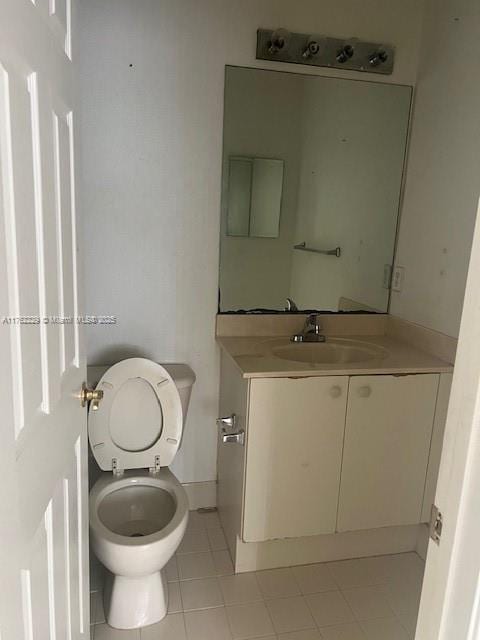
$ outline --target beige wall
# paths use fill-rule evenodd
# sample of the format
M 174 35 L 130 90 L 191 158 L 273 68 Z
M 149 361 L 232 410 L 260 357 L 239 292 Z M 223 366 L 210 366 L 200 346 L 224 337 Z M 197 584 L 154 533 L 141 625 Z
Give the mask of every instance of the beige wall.
M 458 334 L 472 237 L 480 188 L 480 85 L 478 81 L 478 62 L 480 58 L 480 5 L 477 0 L 445 0 L 441 3 L 429 0 L 427 4 L 418 79 L 405 194 L 398 245 L 397 263 L 405 267 L 405 280 L 402 292 L 392 294 L 391 313 L 454 337 Z
M 415 82 L 422 6 L 420 0 L 350 0 L 322 2 L 309 0 L 90 0 L 79 2 L 81 66 L 79 90 L 83 102 L 79 134 L 82 145 L 79 190 L 84 231 L 85 295 L 87 312 L 118 315 L 117 326 L 90 328 L 87 333 L 89 363 L 109 362 L 126 355 L 141 354 L 159 361 L 183 361 L 190 364 L 197 375 L 183 446 L 173 468 L 182 481 L 209 480 L 216 478 L 216 418 L 218 405 L 218 354 L 213 337 L 217 304 L 224 64 L 284 69 L 286 65 L 255 61 L 256 28 L 282 25 L 293 30 L 367 38 L 397 46 L 395 73 L 383 81 L 411 84 Z M 347 77 L 359 75 L 304 67 L 301 72 Z

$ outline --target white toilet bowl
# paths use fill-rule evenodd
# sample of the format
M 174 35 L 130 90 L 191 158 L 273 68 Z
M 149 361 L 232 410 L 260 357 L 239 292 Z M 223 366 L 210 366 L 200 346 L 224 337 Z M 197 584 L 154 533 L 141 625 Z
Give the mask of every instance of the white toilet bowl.
M 90 492 L 90 530 L 92 547 L 97 557 L 110 572 L 104 595 L 105 612 L 109 625 L 121 629 L 135 628 L 152 624 L 159 621 L 167 614 L 168 598 L 165 579 L 161 571 L 174 554 L 183 537 L 188 522 L 188 499 L 182 486 L 168 469 L 162 469 L 155 474 L 130 472 L 117 477 L 103 473 Z
M 91 490 L 89 502 L 91 543 L 94 553 L 110 572 L 104 592 L 105 613 L 108 625 L 120 629 L 131 629 L 154 624 L 166 615 L 168 607 L 168 590 L 162 570 L 176 551 L 183 537 L 188 522 L 188 499 L 185 491 L 168 467 L 180 446 L 191 390 L 195 377 L 187 365 L 172 365 L 167 368 L 143 358 L 132 358 L 95 372 L 101 376 L 96 387 L 103 393 L 101 400 L 89 408 L 88 433 L 92 453 L 103 473 Z

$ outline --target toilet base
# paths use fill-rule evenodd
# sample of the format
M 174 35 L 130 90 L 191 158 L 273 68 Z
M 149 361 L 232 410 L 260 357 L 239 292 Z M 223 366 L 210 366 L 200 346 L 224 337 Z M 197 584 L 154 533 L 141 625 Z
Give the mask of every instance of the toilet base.
M 137 578 L 131 578 L 109 574 L 106 581 L 104 593 L 104 606 L 107 623 L 112 627 L 119 629 L 134 629 L 150 625 L 160 621 L 166 616 L 168 608 L 168 593 L 167 582 L 162 572 L 160 571 L 153 574 Z

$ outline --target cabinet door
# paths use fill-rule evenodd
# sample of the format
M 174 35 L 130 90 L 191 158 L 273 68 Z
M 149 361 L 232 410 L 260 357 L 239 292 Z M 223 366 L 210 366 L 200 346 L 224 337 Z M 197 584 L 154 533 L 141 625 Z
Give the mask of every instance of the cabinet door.
M 338 518 L 338 530 L 343 531 L 374 528 L 388 526 L 415 524 L 420 522 L 426 475 L 439 379 L 439 374 L 402 376 L 360 376 L 350 379 Z
M 258 379 L 252 380 L 250 389 L 243 538 L 247 542 L 289 537 L 305 536 L 335 532 L 338 501 L 342 448 L 344 433 L 348 377 L 336 377 Z

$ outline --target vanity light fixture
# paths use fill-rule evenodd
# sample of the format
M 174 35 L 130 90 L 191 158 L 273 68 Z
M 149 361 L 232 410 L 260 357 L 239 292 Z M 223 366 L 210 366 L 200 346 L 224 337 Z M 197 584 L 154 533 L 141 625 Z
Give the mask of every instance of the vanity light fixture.
M 354 47 L 350 44 L 345 44 L 342 48 L 338 50 L 336 57 L 337 62 L 342 65 L 348 61 L 353 57 L 355 51 Z
M 346 69 L 350 70 L 384 74 L 392 74 L 394 66 L 394 50 L 392 46 L 379 43 L 366 42 L 356 38 L 334 38 L 320 35 L 295 33 L 282 28 L 274 29 L 257 29 L 257 43 L 256 58 L 262 60 Z
M 305 49 L 302 54 L 302 57 L 306 59 L 310 58 L 317 55 L 320 51 L 320 45 L 317 41 L 313 39 L 309 39 L 309 40 Z
M 376 67 L 387 62 L 388 58 L 388 54 L 386 50 L 384 49 L 379 49 L 370 55 L 369 60 L 369 62 L 372 67 Z
M 279 52 L 287 48 L 289 39 L 289 32 L 286 30 L 281 28 L 276 30 L 271 33 L 271 37 L 269 43 L 268 51 L 271 56 L 275 56 Z

